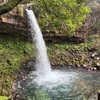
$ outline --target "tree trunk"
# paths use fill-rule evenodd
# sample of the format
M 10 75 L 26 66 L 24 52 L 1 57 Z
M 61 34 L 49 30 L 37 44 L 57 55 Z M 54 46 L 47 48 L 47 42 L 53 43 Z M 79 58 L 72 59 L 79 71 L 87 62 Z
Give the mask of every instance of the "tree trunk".
M 0 15 L 4 14 L 10 11 L 22 1 L 23 0 L 6 0 L 8 2 L 5 2 L 5 0 L 3 1 L 4 3 L 5 4 L 1 4 L 0 7 Z M 1 2 L 0 1 L 0 3 L 1 3 Z

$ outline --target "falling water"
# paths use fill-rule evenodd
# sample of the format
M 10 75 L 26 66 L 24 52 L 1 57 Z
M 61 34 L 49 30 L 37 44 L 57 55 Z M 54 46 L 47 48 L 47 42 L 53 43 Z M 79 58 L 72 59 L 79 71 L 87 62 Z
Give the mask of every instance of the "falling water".
M 28 15 L 29 23 L 30 24 L 32 37 L 35 44 L 36 50 L 36 58 L 37 56 L 36 61 L 36 66 L 35 64 L 37 74 L 39 75 L 42 74 L 46 74 L 51 72 L 51 68 L 47 55 L 47 51 L 44 40 L 43 39 L 42 33 L 40 28 L 39 27 L 38 23 L 36 19 L 33 11 L 31 10 L 26 9 L 27 15 Z

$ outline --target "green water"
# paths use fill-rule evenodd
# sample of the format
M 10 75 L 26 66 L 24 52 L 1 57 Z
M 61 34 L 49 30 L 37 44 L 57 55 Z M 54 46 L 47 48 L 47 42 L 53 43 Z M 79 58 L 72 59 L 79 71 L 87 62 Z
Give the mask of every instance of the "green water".
M 41 76 L 37 77 L 39 76 L 34 75 L 34 71 L 21 85 L 21 89 L 20 87 L 19 91 L 23 100 L 97 100 L 97 91 L 100 90 L 100 76 L 99 72 L 91 72 L 85 71 L 69 70 L 64 70 L 60 71 L 56 70 L 52 72 L 54 73 L 45 77 L 41 75 Z

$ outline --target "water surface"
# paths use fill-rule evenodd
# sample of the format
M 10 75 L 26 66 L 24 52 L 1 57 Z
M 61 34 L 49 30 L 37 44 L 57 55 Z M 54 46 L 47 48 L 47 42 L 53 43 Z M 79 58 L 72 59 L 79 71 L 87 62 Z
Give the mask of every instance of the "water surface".
M 70 70 L 55 70 L 51 73 L 47 75 L 39 75 L 37 76 L 35 72 L 32 72 L 29 76 L 24 82 L 21 87 L 20 92 L 22 96 L 22 97 L 26 98 L 26 100 L 44 100 L 97 100 L 97 92 L 100 88 L 100 76 L 99 72 L 90 72 L 86 71 Z M 41 98 L 42 99 L 37 99 L 37 98 Z

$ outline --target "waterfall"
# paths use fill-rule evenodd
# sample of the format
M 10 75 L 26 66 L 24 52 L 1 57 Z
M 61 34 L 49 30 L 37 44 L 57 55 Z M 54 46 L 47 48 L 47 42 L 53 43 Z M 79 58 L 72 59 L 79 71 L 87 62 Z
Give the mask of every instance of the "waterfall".
M 41 30 L 36 19 L 34 12 L 31 10 L 26 9 L 27 15 L 28 15 L 29 23 L 31 28 L 30 32 L 31 31 L 33 41 L 35 45 L 36 50 L 35 48 L 36 56 L 36 62 L 35 69 L 36 67 L 36 72 L 38 75 L 43 74 L 47 74 L 51 72 L 51 67 L 47 54 L 47 49 L 44 41 L 43 38 Z

